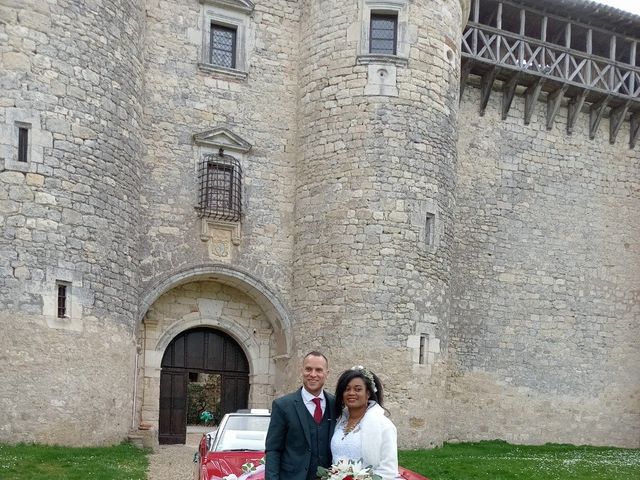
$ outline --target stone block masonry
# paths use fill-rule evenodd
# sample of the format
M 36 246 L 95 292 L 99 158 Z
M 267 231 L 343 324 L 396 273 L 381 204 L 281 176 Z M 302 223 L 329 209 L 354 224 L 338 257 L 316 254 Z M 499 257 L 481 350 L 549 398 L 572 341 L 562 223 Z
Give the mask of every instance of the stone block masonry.
M 508 119 L 501 121 L 499 95 L 489 103 L 485 117 L 476 116 L 480 90 L 471 88 L 462 101 L 459 151 L 453 305 L 450 352 L 452 363 L 464 373 L 451 382 L 449 396 L 453 403 L 452 434 L 457 438 L 503 438 L 523 443 L 562 442 L 636 446 L 640 437 L 638 372 L 640 335 L 637 298 L 640 276 L 638 235 L 640 230 L 637 212 L 640 205 L 640 155 L 622 142 L 608 144 L 606 124 L 596 139 L 588 142 L 588 114 L 581 114 L 573 135 L 566 135 L 566 107 L 552 130 L 546 131 L 543 102 L 529 126 L 522 125 L 524 97 L 516 97 Z
M 524 98 L 516 96 L 506 121 L 500 120 L 500 95 L 492 95 L 483 118 L 476 113 L 480 94 L 472 81 L 459 102 L 461 28 L 471 2 L 454 0 L 257 0 L 107 0 L 84 2 L 34 0 L 0 5 L 0 326 L 0 441 L 30 441 L 82 445 L 116 443 L 140 427 L 149 442 L 158 441 L 160 410 L 177 419 L 161 400 L 179 398 L 178 387 L 162 392 L 162 356 L 172 341 L 192 328 L 219 329 L 249 364 L 249 407 L 267 407 L 275 396 L 298 387 L 301 356 L 317 348 L 330 358 L 329 389 L 342 369 L 361 363 L 379 374 L 385 386 L 386 404 L 398 428 L 401 447 L 429 447 L 450 440 L 502 439 L 523 443 L 560 442 L 640 446 L 638 316 L 639 156 L 620 142 L 609 146 L 604 121 L 597 138 L 588 141 L 588 113 L 580 114 L 572 136 L 565 134 L 566 105 L 562 106 L 554 128 L 547 131 L 541 102 L 529 126 L 522 125 Z M 370 16 L 380 12 L 398 17 L 395 55 L 369 52 Z M 212 25 L 236 31 L 235 65 L 215 65 L 210 56 Z M 222 158 L 234 183 L 211 189 L 206 174 Z M 239 208 L 233 221 L 212 214 L 217 209 Z M 629 138 L 629 122 L 624 122 L 617 138 Z M 172 375 L 190 377 L 176 362 Z
M 0 252 L 1 262 L 0 286 L 1 322 L 8 327 L 0 342 L 5 361 L 0 363 L 0 377 L 5 386 L 0 393 L 0 441 L 42 441 L 75 444 L 99 444 L 119 441 L 131 425 L 131 404 L 138 282 L 138 226 L 142 108 L 143 2 L 126 1 L 104 1 L 91 6 L 66 2 L 12 2 L 2 7 L 0 26 L 0 70 L 2 74 L 2 108 L 0 112 Z M 17 160 L 17 126 L 29 129 L 27 162 Z M 68 284 L 66 312 L 60 313 L 56 306 L 57 282 Z

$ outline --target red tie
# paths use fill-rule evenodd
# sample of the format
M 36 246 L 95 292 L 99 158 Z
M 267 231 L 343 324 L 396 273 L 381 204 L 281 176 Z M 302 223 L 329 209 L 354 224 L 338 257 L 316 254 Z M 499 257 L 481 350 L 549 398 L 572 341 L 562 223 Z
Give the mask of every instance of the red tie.
M 314 414 L 313 416 L 316 423 L 319 424 L 321 423 L 323 415 L 321 406 L 321 402 L 320 398 L 313 398 L 312 400 L 315 404 L 315 409 Z

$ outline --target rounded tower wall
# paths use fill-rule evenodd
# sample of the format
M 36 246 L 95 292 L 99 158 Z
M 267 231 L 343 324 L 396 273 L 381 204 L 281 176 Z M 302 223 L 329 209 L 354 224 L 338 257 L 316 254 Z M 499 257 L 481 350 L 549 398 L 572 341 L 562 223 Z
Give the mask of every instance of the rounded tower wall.
M 297 188 L 294 281 L 298 347 L 301 354 L 316 347 L 328 351 L 334 372 L 361 362 L 377 372 L 386 383 L 391 410 L 404 433 L 405 445 L 442 441 L 444 417 L 437 411 L 444 371 L 442 357 L 446 346 L 455 180 L 460 39 L 462 10 L 458 1 L 362 2 L 305 2 L 302 15 L 299 129 L 300 145 Z M 397 24 L 397 53 L 383 56 L 368 51 L 372 14 L 395 16 Z
M 0 343 L 0 348 L 11 361 L 0 368 L 5 387 L 0 395 L 0 441 L 31 441 L 73 444 L 102 444 L 121 440 L 130 428 L 137 301 L 137 236 L 140 172 L 144 21 L 144 0 L 107 0 L 99 2 L 70 2 L 59 0 L 2 7 L 0 66 L 3 88 L 0 113 L 0 186 L 0 223 L 4 235 L 0 241 L 0 301 L 4 307 L 0 318 L 8 328 Z M 20 150 L 26 137 L 26 153 Z

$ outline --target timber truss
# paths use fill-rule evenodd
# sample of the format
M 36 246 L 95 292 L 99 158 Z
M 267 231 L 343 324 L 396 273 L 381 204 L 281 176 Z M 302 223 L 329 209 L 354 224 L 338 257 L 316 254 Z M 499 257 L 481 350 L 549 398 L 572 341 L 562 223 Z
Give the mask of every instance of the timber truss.
M 610 120 L 609 141 L 613 144 L 624 121 L 630 121 L 630 149 L 635 147 L 640 131 L 640 68 L 637 64 L 637 39 L 577 23 L 564 18 L 533 10 L 521 4 L 534 2 L 514 2 L 486 0 L 474 0 L 470 20 L 465 29 L 462 40 L 461 97 L 470 74 L 479 76 L 481 94 L 480 115 L 483 115 L 496 81 L 502 81 L 502 118 L 506 119 L 517 89 L 524 90 L 525 102 L 524 123 L 529 124 L 542 92 L 546 92 L 546 128 L 551 129 L 564 97 L 568 99 L 567 134 L 572 133 L 578 115 L 585 107 L 589 113 L 589 138 L 594 138 L 604 116 L 608 114 Z

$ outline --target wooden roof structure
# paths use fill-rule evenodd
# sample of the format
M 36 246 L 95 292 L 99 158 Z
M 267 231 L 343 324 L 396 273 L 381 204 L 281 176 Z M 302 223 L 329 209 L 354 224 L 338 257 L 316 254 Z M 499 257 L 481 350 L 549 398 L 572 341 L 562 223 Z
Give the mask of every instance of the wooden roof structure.
M 502 94 L 502 118 L 506 118 L 517 90 L 524 90 L 525 100 L 524 123 L 529 124 L 542 92 L 546 93 L 546 127 L 551 130 L 563 99 L 568 99 L 567 133 L 571 135 L 578 115 L 585 108 L 589 113 L 589 138 L 594 138 L 603 117 L 610 117 L 609 142 L 614 144 L 623 121 L 630 121 L 630 149 L 636 146 L 640 129 L 640 17 L 596 2 L 580 0 L 473 0 L 469 21 L 464 31 L 462 42 L 461 97 L 470 75 L 479 77 L 481 91 L 480 114 L 483 115 L 494 87 L 499 83 Z

